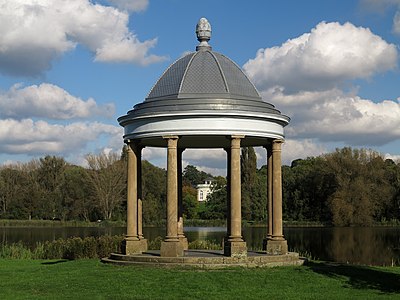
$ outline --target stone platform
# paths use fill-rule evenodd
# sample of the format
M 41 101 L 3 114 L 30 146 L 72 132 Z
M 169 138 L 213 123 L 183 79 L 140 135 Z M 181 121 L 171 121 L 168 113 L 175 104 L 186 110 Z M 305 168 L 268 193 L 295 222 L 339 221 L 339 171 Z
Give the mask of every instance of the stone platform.
M 172 267 L 176 266 L 185 267 L 191 267 L 203 269 L 214 269 L 232 267 L 271 267 L 278 266 L 301 265 L 304 263 L 304 259 L 300 258 L 298 253 L 292 252 L 282 255 L 269 255 L 264 252 L 248 251 L 247 257 L 240 257 L 242 258 L 224 256 L 223 251 L 219 250 L 186 250 L 183 257 L 160 257 L 160 251 L 155 250 L 153 251 L 147 251 L 141 254 L 133 255 L 126 255 L 113 253 L 107 258 L 100 260 L 104 263 L 110 263 L 120 265 L 140 265 L 164 267 Z

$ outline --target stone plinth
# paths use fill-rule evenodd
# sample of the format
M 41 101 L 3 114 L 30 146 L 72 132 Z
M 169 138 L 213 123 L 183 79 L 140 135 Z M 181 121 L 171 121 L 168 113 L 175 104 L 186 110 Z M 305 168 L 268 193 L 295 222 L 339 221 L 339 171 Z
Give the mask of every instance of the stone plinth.
M 222 251 L 218 250 L 193 250 L 185 251 L 185 255 L 182 257 L 161 257 L 159 250 L 152 250 L 142 254 L 132 255 L 112 254 L 107 258 L 103 258 L 101 262 L 122 265 L 130 265 L 134 266 L 138 265 L 164 267 L 182 267 L 206 269 L 214 269 L 234 267 L 245 267 L 249 268 L 260 267 L 270 267 L 296 265 L 301 265 L 304 263 L 304 259 L 299 258 L 298 253 L 287 253 L 283 255 L 269 255 L 264 252 L 260 252 L 248 251 L 247 256 L 245 257 L 228 257 L 224 256 Z
M 148 250 L 147 239 L 138 240 L 134 240 L 126 239 L 122 242 L 122 250 L 123 254 L 127 255 L 138 254 L 144 252 Z
M 278 240 L 268 239 L 267 238 L 266 243 L 264 250 L 268 253 L 266 254 L 275 255 L 280 255 L 288 253 L 288 250 L 287 241 L 283 239 L 284 240 Z
M 161 243 L 161 247 L 160 252 L 161 257 L 182 257 L 184 254 L 184 247 L 182 243 L 178 240 L 179 241 L 164 241 Z
M 247 257 L 247 247 L 246 242 L 242 241 L 229 241 L 229 240 L 224 243 L 224 254 L 225 256 L 234 257 L 239 257 L 239 258 L 243 257 Z

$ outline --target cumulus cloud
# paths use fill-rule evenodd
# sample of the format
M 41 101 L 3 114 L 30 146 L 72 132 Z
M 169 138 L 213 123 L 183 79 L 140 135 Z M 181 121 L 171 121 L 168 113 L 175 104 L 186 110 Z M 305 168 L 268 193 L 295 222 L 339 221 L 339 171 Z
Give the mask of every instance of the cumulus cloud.
M 286 139 L 286 140 L 282 147 L 282 162 L 286 165 L 290 165 L 293 160 L 301 158 L 303 159 L 309 157 L 318 156 L 329 151 L 327 147 L 324 145 L 311 139 L 293 140 L 295 139 Z
M 148 54 L 149 49 L 156 45 L 157 39 L 149 40 L 142 42 L 128 29 L 129 16 L 127 12 L 111 7 L 95 4 L 88 0 L 16 0 L 12 1 L 0 0 L 0 72 L 9 75 L 36 76 L 49 69 L 53 60 L 66 52 L 75 48 L 78 43 L 82 45 L 95 54 L 94 60 L 104 62 L 124 62 L 145 65 L 163 60 L 164 57 Z
M 125 10 L 131 12 L 133 12 L 144 11 L 147 7 L 149 3 L 149 1 L 147 0 L 108 0 L 109 3 L 115 6 L 121 10 Z
M 11 119 L 4 119 L 0 121 L 0 152 L 10 154 L 25 154 L 32 155 L 55 154 L 63 154 L 67 155 L 79 151 L 86 148 L 89 142 L 93 142 L 103 137 L 108 137 L 108 139 L 112 139 L 116 136 L 122 137 L 122 128 L 97 122 L 77 122 L 66 125 L 56 124 L 50 124 L 44 121 L 34 121 L 30 119 L 17 120 Z
M 391 70 L 397 67 L 397 50 L 395 46 L 386 42 L 368 29 L 357 27 L 349 23 L 342 25 L 338 23 L 327 23 L 321 22 L 311 32 L 286 42 L 281 46 L 259 50 L 255 58 L 248 61 L 244 67 L 247 73 L 256 84 L 265 100 L 274 104 L 285 114 L 291 116 L 291 122 L 286 129 L 286 134 L 289 139 L 295 139 L 308 147 L 304 152 L 318 152 L 324 148 L 313 148 L 316 141 L 323 142 L 343 142 L 350 145 L 359 146 L 380 146 L 400 137 L 400 108 L 399 101 L 387 100 L 376 103 L 368 99 L 363 99 L 357 95 L 358 89 L 351 86 L 351 80 L 369 78 L 378 73 Z M 344 92 L 342 83 L 346 84 L 347 91 Z
M 99 106 L 94 99 L 90 98 L 85 101 L 77 97 L 73 96 L 63 89 L 55 85 L 47 83 L 41 83 L 43 84 L 24 87 L 20 84 L 13 85 L 8 91 L 0 92 L 0 118 L 11 118 L 15 119 L 36 118 L 42 118 L 63 120 L 81 118 L 88 118 L 97 116 L 112 117 L 115 112 L 114 104 L 111 103 Z
M 336 22 L 330 23 L 320 22 L 311 32 L 294 39 L 289 40 L 279 47 L 268 48 L 258 50 L 255 58 L 250 60 L 244 65 L 244 69 L 260 90 L 267 90 L 273 88 L 279 88 L 286 94 L 292 94 L 302 91 L 320 91 L 340 86 L 344 81 L 359 78 L 368 78 L 378 72 L 384 72 L 395 68 L 397 64 L 397 50 L 395 45 L 389 44 L 380 37 L 374 34 L 367 28 L 357 27 L 350 23 L 340 24 Z
M 279 104 L 279 106 L 284 113 L 290 115 L 292 119 L 290 124 L 286 129 L 286 133 L 289 138 L 316 138 L 322 141 L 340 141 L 351 145 L 360 146 L 364 145 L 373 146 L 379 146 L 387 143 L 393 140 L 400 138 L 400 105 L 399 101 L 386 100 L 376 103 L 368 99 L 364 99 L 354 94 L 346 93 L 338 89 L 334 89 L 320 92 L 301 92 L 295 95 L 286 95 L 279 91 L 267 92 L 263 93 L 263 97 L 274 103 Z

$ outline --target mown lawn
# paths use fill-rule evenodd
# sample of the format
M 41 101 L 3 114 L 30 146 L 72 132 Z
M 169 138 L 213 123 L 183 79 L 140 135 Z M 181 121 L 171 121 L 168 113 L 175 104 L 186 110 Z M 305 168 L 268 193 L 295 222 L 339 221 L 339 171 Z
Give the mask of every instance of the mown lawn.
M 310 262 L 307 266 L 248 269 L 237 268 L 221 270 L 190 270 L 177 268 L 167 269 L 151 267 L 123 267 L 102 264 L 97 260 L 77 260 L 73 261 L 61 260 L 0 260 L 0 299 L 368 299 L 387 298 L 400 299 L 400 267 L 367 267 L 331 264 L 322 262 Z

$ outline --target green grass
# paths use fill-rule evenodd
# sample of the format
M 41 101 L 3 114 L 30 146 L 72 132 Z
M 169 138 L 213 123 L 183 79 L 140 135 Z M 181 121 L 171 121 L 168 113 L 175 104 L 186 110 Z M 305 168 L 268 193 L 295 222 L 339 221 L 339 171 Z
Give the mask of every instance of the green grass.
M 122 267 L 103 264 L 96 260 L 77 260 L 73 261 L 61 260 L 0 260 L 0 299 L 368 299 L 387 298 L 400 299 L 400 268 L 369 267 L 338 265 L 314 261 L 303 267 L 285 267 L 261 269 L 244 269 L 240 268 L 223 270 L 191 270 L 176 268 L 167 269 L 151 267 Z

